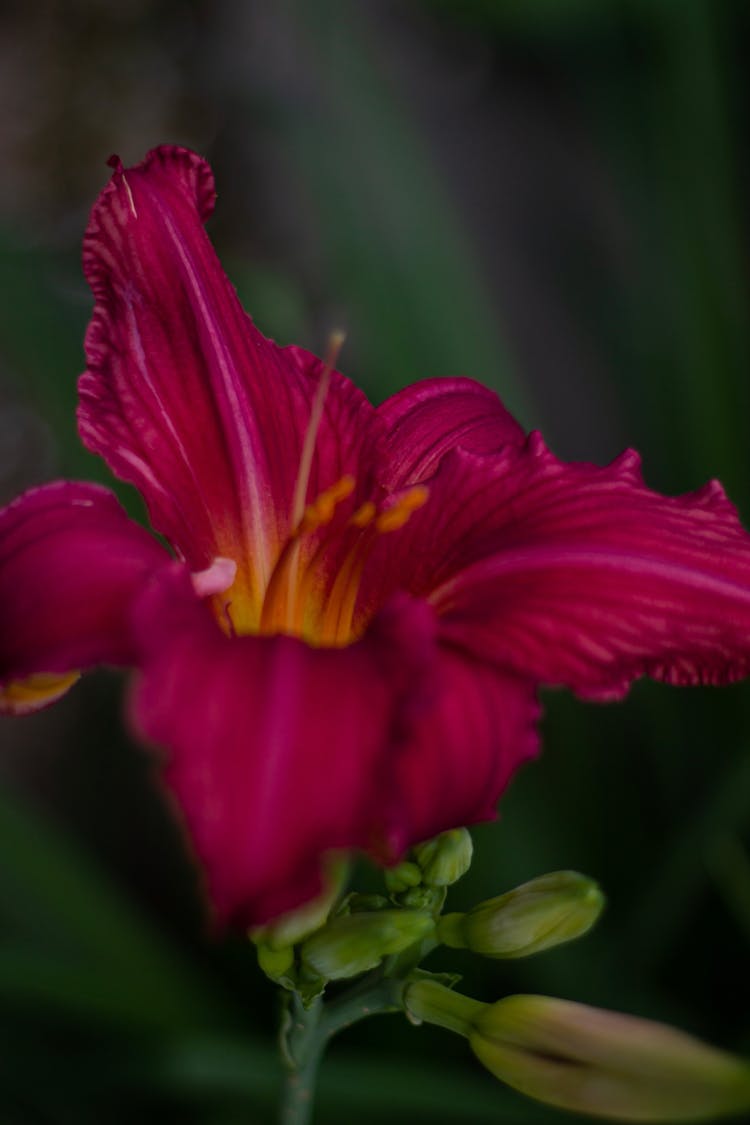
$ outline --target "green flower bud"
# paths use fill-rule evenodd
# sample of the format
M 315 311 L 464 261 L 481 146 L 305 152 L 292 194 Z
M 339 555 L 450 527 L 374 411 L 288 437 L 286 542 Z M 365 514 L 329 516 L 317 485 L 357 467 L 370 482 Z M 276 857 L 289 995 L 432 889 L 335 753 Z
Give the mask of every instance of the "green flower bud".
M 446 889 L 423 886 L 411 888 L 399 896 L 399 904 L 405 907 L 431 912 L 435 916 L 441 910 L 446 898 Z
M 422 871 L 422 880 L 426 885 L 434 887 L 450 886 L 463 876 L 471 865 L 473 846 L 471 836 L 464 827 L 445 832 L 430 840 L 418 845 L 413 849 L 418 864 Z
M 326 921 L 333 906 L 343 889 L 349 874 L 349 863 L 343 859 L 332 859 L 326 866 L 323 878 L 323 887 L 320 894 L 300 907 L 279 916 L 264 926 L 251 930 L 249 936 L 253 942 L 267 946 L 269 950 L 282 950 L 298 943 L 321 927 Z
M 604 903 L 603 895 L 593 881 L 575 872 L 563 871 L 545 875 L 530 881 L 507 893 L 483 902 L 464 915 L 449 914 L 440 919 L 437 935 L 439 941 L 455 948 L 467 948 L 476 953 L 493 958 L 511 958 L 528 956 L 579 937 L 586 933 L 598 918 Z
M 745 1062 L 666 1025 L 566 1001 L 538 996 L 512 996 L 477 1011 L 468 1040 L 476 1056 L 497 1078 L 526 1095 L 559 1108 L 624 1121 L 696 1121 L 750 1109 L 750 1068 Z
M 369 913 L 357 913 L 335 918 L 306 941 L 300 949 L 302 962 L 324 978 L 333 980 L 351 977 L 375 967 L 386 956 L 400 952 L 427 936 L 434 928 L 434 920 L 427 914 L 415 911 L 394 909 Z
M 291 989 L 294 985 L 294 950 L 290 947 L 279 950 L 275 950 L 263 943 L 257 943 L 257 950 L 258 965 L 269 979 Z
M 348 898 L 346 904 L 347 910 L 340 913 L 356 913 L 377 911 L 388 908 L 389 904 L 389 900 L 384 896 L 376 894 L 352 893 Z
M 417 864 L 406 861 L 391 868 L 387 868 L 384 873 L 384 878 L 387 890 L 391 894 L 396 895 L 410 888 L 419 886 L 422 881 L 422 872 Z

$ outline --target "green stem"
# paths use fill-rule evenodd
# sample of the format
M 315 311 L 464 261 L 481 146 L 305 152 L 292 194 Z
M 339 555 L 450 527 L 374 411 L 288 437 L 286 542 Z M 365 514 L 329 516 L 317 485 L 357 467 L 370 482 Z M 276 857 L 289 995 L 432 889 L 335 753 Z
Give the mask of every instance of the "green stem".
M 328 1042 L 338 1032 L 371 1015 L 397 1010 L 403 1007 L 403 982 L 384 979 L 381 972 L 377 971 L 326 1005 L 317 1000 L 308 1010 L 304 1008 L 297 994 L 292 998 L 289 1015 L 290 1022 L 285 1036 L 285 1051 L 290 1064 L 283 1090 L 280 1125 L 308 1125 L 312 1118 L 315 1086 L 318 1068 Z
M 307 1125 L 311 1121 L 314 1101 L 314 1094 L 318 1068 L 325 1048 L 325 1040 L 320 1039 L 314 1050 L 310 1050 L 303 1064 L 290 1068 L 284 1082 L 281 1106 L 280 1125 Z
M 426 980 L 419 980 L 407 985 L 405 990 L 403 1004 L 408 1014 L 415 1020 L 430 1023 L 466 1037 L 470 1035 L 474 1020 L 488 1005 L 456 992 L 434 981 Z

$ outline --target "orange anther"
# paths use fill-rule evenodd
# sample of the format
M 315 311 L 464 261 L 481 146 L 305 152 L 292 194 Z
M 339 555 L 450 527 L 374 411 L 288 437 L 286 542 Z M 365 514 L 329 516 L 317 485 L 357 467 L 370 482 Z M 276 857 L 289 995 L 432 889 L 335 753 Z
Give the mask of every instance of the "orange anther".
M 355 511 L 350 520 L 351 525 L 358 528 L 363 528 L 369 525 L 375 517 L 377 509 L 373 501 L 367 500 Z
M 331 521 L 338 503 L 349 496 L 354 491 L 355 481 L 352 476 L 346 475 L 336 482 L 323 492 L 310 504 L 306 507 L 298 529 L 299 534 L 306 534 Z
M 429 491 L 425 486 L 417 485 L 404 494 L 390 507 L 380 512 L 375 522 L 375 527 L 378 532 L 386 533 L 399 529 L 405 525 L 412 513 L 422 507 L 426 502 L 429 496 Z

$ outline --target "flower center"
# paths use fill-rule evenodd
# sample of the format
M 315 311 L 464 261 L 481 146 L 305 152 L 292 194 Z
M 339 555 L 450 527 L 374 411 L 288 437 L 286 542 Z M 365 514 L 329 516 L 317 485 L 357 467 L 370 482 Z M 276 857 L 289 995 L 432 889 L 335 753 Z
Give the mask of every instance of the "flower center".
M 280 553 L 264 595 L 259 632 L 266 635 L 282 633 L 299 637 L 316 646 L 343 647 L 358 639 L 367 622 L 355 621 L 357 600 L 364 567 L 378 536 L 399 530 L 428 499 L 428 489 L 420 484 L 389 498 L 379 507 L 371 499 L 362 503 L 336 532 L 326 534 L 340 503 L 351 495 L 355 487 L 354 477 L 344 476 L 305 507 L 302 516 Z
M 428 489 L 419 484 L 380 500 L 366 499 L 348 517 L 342 516 L 340 505 L 351 497 L 357 485 L 353 476 L 346 474 L 329 486 L 310 503 L 306 502 L 318 435 L 333 371 L 344 337 L 338 332 L 331 337 L 322 372 L 311 403 L 310 415 L 301 450 L 299 466 L 291 501 L 290 532 L 271 571 L 260 604 L 248 605 L 240 593 L 233 611 L 233 599 L 239 592 L 236 586 L 228 594 L 213 596 L 218 622 L 228 635 L 254 633 L 264 635 L 284 634 L 298 637 L 317 647 L 343 647 L 357 640 L 366 627 L 369 615 L 358 612 L 357 602 L 363 571 L 373 547 L 381 535 L 400 530 L 429 497 Z

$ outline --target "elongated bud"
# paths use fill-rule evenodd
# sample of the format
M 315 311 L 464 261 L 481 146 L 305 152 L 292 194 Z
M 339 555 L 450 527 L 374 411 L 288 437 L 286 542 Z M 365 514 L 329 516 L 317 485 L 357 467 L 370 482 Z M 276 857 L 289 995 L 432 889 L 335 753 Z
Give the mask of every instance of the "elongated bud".
M 509 892 L 481 903 L 466 914 L 449 914 L 440 919 L 437 932 L 438 941 L 453 947 L 465 947 L 476 953 L 493 958 L 512 958 L 528 956 L 579 937 L 586 933 L 597 919 L 604 905 L 604 898 L 596 883 L 573 871 L 562 871 L 545 875 L 530 881 Z
M 372 913 L 357 913 L 335 918 L 306 941 L 301 948 L 301 961 L 327 980 L 341 979 L 353 976 L 377 966 L 385 956 L 400 952 L 428 935 L 434 928 L 434 920 L 423 912 L 396 909 L 379 911 Z
M 478 1011 L 468 1040 L 476 1056 L 497 1078 L 530 1097 L 566 1110 L 624 1121 L 698 1121 L 750 1109 L 750 1068 L 745 1062 L 666 1025 L 542 996 L 511 996 Z
M 422 871 L 422 880 L 427 886 L 442 887 L 451 885 L 463 876 L 471 865 L 473 846 L 471 836 L 464 827 L 445 832 L 430 840 L 418 845 L 413 849 L 417 863 Z
M 349 863 L 342 859 L 333 859 L 326 866 L 323 879 L 323 887 L 319 895 L 296 909 L 279 916 L 264 926 L 251 930 L 249 936 L 258 945 L 263 944 L 271 951 L 280 951 L 296 944 L 321 927 L 325 923 L 334 904 L 345 886 L 349 873 Z

